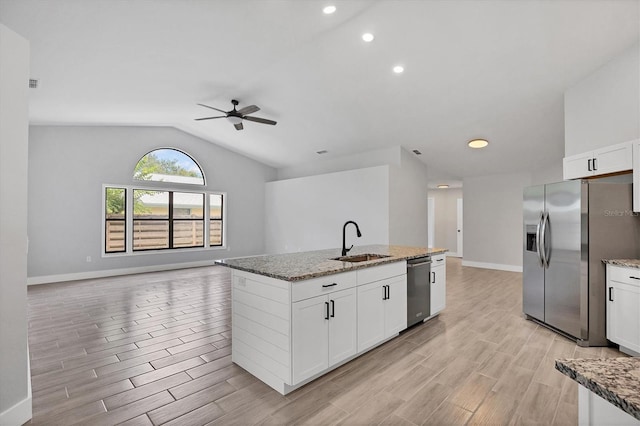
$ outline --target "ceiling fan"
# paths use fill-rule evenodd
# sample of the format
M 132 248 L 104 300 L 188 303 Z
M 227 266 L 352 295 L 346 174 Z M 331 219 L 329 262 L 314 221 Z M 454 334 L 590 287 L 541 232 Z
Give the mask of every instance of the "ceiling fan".
M 260 110 L 256 105 L 252 105 L 236 110 L 236 106 L 240 103 L 234 99 L 230 101 L 233 105 L 233 109 L 229 111 L 225 111 L 217 108 L 202 104 L 198 104 L 198 105 L 215 110 L 226 115 L 200 118 L 195 119 L 196 121 L 223 118 L 227 118 L 229 122 L 231 122 L 237 130 L 243 130 L 242 120 L 246 120 L 264 124 L 275 125 L 277 121 L 256 117 L 250 116 L 247 114 L 251 114 Z

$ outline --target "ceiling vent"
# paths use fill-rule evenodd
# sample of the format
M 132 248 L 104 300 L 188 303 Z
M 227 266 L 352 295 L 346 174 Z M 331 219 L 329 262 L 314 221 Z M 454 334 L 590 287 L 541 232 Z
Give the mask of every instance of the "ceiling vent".
M 421 155 L 422 154 L 419 150 L 415 149 L 412 151 L 412 152 L 417 155 Z
M 38 87 L 38 80 L 36 79 L 29 79 L 29 88 L 34 89 Z
M 319 150 L 321 151 L 317 151 L 317 154 L 323 155 L 321 154 L 326 154 L 329 152 L 326 150 Z

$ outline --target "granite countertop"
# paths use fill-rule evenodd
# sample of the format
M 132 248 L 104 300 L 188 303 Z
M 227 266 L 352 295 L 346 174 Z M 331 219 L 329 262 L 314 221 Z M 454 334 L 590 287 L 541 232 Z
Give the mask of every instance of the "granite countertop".
M 555 365 L 556 369 L 640 421 L 640 358 L 628 357 L 626 358 L 594 359 L 576 359 L 556 360 Z
M 369 253 L 390 256 L 384 258 L 361 262 L 345 262 L 331 259 L 341 256 L 341 248 L 296 253 L 256 256 L 216 260 L 215 263 L 236 269 L 287 281 L 297 281 L 370 267 L 378 265 L 421 257 L 427 255 L 435 255 L 445 253 L 448 249 L 436 248 L 413 247 L 384 245 L 355 246 L 348 254 L 348 256 Z
M 603 262 L 607 264 L 632 268 L 639 268 L 640 270 L 640 259 L 604 259 Z

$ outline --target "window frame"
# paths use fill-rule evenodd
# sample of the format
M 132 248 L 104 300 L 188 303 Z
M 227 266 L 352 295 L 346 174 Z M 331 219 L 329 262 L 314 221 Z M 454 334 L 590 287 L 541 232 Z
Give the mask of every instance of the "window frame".
M 189 184 L 182 185 L 173 183 L 169 186 L 166 182 L 142 181 L 135 181 L 135 184 L 102 184 L 102 221 L 101 225 L 102 231 L 102 257 L 108 258 L 113 257 L 132 256 L 152 254 L 197 251 L 227 250 L 227 225 L 226 221 L 228 200 L 227 192 L 195 188 Z M 176 192 L 185 193 L 204 194 L 203 218 L 198 220 L 203 222 L 203 246 L 167 248 L 139 249 L 133 250 L 133 222 L 135 221 L 133 211 L 133 196 L 134 190 L 162 191 L 172 193 Z M 127 208 L 125 212 L 125 251 L 111 252 L 106 252 L 106 192 L 107 188 L 125 189 Z M 218 195 L 222 196 L 221 219 L 222 245 L 210 245 L 210 195 Z M 173 206 L 169 203 L 170 214 Z M 143 182 L 148 185 L 138 185 Z M 183 219 L 191 221 L 195 219 Z
M 127 226 L 127 216 L 129 208 L 128 197 L 128 189 L 123 186 L 108 186 L 103 189 L 103 234 L 102 249 L 104 253 L 112 255 L 110 254 L 126 253 L 128 247 L 127 242 L 128 227 Z M 123 218 L 107 218 L 106 206 L 107 194 L 107 189 L 116 189 L 124 191 L 124 210 L 125 214 Z M 116 251 L 107 251 L 107 230 L 109 222 L 123 222 L 124 228 L 124 249 Z

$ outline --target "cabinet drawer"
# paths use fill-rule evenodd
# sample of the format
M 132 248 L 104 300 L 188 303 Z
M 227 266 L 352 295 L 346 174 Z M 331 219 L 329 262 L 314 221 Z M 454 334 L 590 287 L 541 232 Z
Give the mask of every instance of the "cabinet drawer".
M 640 269 L 636 268 L 630 268 L 619 266 L 607 265 L 607 278 L 611 280 L 635 286 L 640 288 Z
M 437 266 L 444 265 L 445 265 L 446 261 L 446 257 L 445 254 L 437 254 L 439 255 L 434 255 L 431 257 L 432 261 L 432 268 Z
M 356 274 L 355 270 L 350 272 L 340 273 L 302 281 L 291 283 L 292 291 L 292 302 L 298 301 L 324 294 L 326 294 L 356 286 Z
M 357 279 L 358 285 L 360 285 L 406 274 L 407 269 L 405 260 L 381 265 L 357 270 Z

